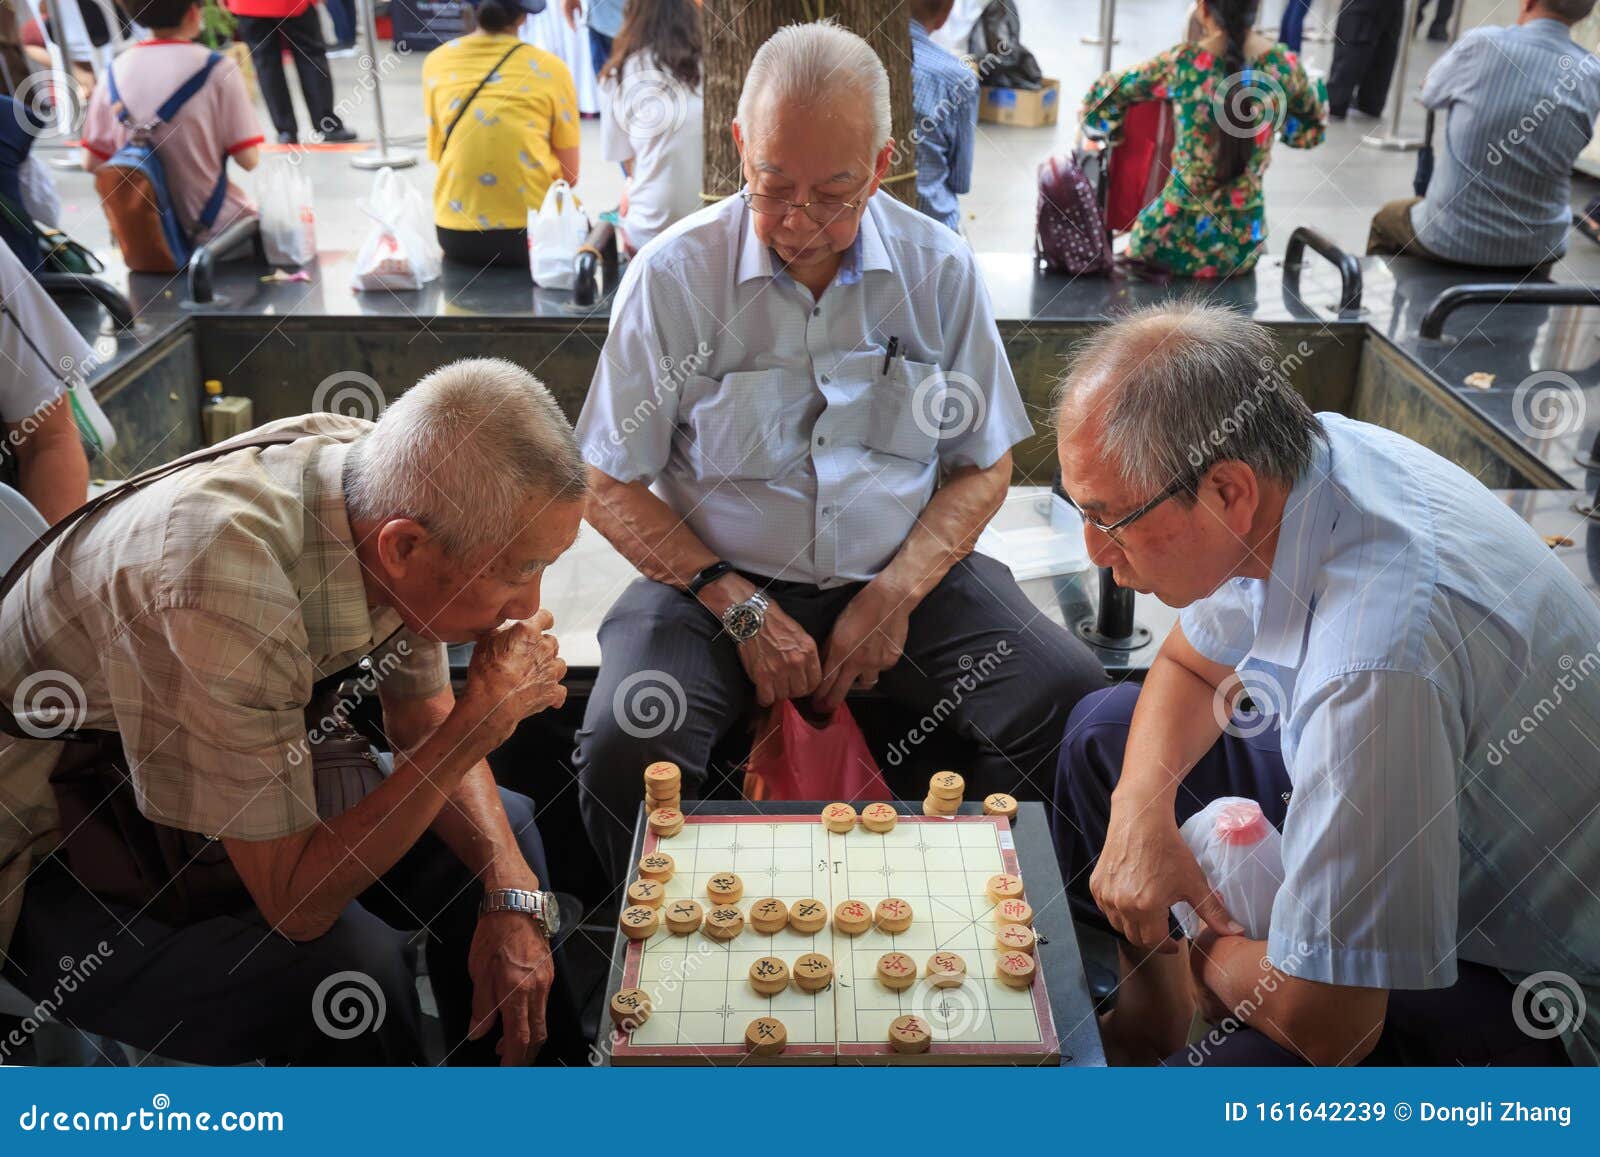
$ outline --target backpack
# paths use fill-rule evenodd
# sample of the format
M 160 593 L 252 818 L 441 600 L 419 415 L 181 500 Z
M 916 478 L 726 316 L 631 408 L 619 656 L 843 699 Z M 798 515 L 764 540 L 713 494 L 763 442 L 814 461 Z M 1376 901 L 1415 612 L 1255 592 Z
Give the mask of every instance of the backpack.
M 212 51 L 203 66 L 162 104 L 151 121 L 136 123 L 118 93 L 114 65 L 105 72 L 112 107 L 120 123 L 131 131 L 130 139 L 95 171 L 95 185 L 104 211 L 130 271 L 174 273 L 186 266 L 196 245 L 179 221 L 152 134 L 155 128 L 170 121 L 205 84 L 213 68 L 223 59 L 222 54 Z M 228 188 L 226 160 L 198 221 L 200 229 L 209 229 L 221 212 Z
M 1102 276 L 1112 274 L 1114 262 L 1096 190 L 1076 160 L 1070 156 L 1062 155 L 1049 158 L 1040 165 L 1038 172 L 1039 191 L 1036 223 L 1035 258 L 1047 271 L 1075 276 Z

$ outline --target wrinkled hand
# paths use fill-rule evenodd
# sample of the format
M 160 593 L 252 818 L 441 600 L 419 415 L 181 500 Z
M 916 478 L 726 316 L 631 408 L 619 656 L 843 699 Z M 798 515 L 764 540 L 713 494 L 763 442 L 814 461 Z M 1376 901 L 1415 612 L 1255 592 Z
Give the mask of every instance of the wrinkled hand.
M 1124 803 L 1114 796 L 1106 840 L 1090 881 L 1091 894 L 1114 929 L 1141 951 L 1177 952 L 1178 944 L 1169 935 L 1168 916 L 1172 905 L 1181 900 L 1189 903 L 1209 928 L 1219 934 L 1239 934 L 1245 930 L 1231 919 L 1179 832 L 1169 801 L 1144 805 Z
M 503 1066 L 531 1063 L 546 1039 L 546 1003 L 554 976 L 553 958 L 547 940 L 530 916 L 514 912 L 497 912 L 480 916 L 470 949 L 468 965 L 473 990 L 469 1040 L 482 1039 L 499 1019 L 503 1030 L 497 1050 Z
M 564 705 L 567 689 L 560 684 L 568 669 L 559 656 L 557 638 L 548 632 L 553 626 L 553 615 L 542 609 L 531 619 L 507 624 L 478 638 L 469 666 L 463 700 L 473 705 L 507 738 L 522 719 L 549 708 Z
M 761 629 L 755 637 L 738 646 L 738 653 L 745 670 L 755 687 L 757 702 L 762 707 L 771 707 L 776 701 L 803 697 L 815 690 L 822 676 L 815 642 L 801 626 L 772 601 L 769 606 Z
M 907 600 L 883 589 L 875 583 L 868 583 L 851 600 L 837 619 L 825 645 L 822 665 L 824 674 L 813 703 L 819 712 L 830 713 L 840 705 L 854 686 L 868 689 L 875 686 L 881 673 L 893 667 L 902 656 L 909 627 L 910 606 Z

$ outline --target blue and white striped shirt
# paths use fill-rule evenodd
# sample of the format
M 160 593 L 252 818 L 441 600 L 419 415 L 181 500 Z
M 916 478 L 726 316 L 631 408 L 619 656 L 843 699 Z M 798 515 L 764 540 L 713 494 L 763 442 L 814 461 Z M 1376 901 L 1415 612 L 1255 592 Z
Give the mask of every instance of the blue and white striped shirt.
M 1412 207 L 1411 222 L 1421 244 L 1435 255 L 1457 262 L 1503 266 L 1536 266 L 1564 254 L 1571 216 L 1571 165 L 1590 140 L 1600 108 L 1600 59 L 1574 43 L 1565 24 L 1552 19 L 1538 19 L 1512 27 L 1483 27 L 1469 32 L 1430 69 L 1422 90 L 1422 101 L 1429 109 L 1448 109 L 1448 118 L 1439 133 L 1435 173 L 1425 199 Z
M 978 112 L 978 83 L 975 74 L 934 41 L 919 22 L 911 21 L 912 59 L 912 90 L 915 118 L 917 182 L 919 209 L 959 233 L 960 217 L 958 194 L 970 193 Z
M 1181 614 L 1185 636 L 1205 657 L 1236 668 L 1258 709 L 1277 718 L 1292 793 L 1283 831 L 1284 881 L 1271 914 L 1268 956 L 1287 974 L 1325 983 L 1400 989 L 1435 989 L 1455 983 L 1457 958 L 1495 966 L 1517 981 L 1534 974 L 1587 1005 L 1587 1018 L 1563 1033 L 1574 1060 L 1593 1064 L 1600 1049 L 1600 606 L 1528 526 L 1465 471 L 1397 433 L 1324 413 L 1328 441 L 1288 498 L 1269 579 L 1234 579 Z

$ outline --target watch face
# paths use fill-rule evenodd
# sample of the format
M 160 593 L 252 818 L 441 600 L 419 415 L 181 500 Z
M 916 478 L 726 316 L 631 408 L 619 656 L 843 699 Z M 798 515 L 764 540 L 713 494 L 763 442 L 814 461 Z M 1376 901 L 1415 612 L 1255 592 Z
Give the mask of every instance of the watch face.
M 726 623 L 729 633 L 738 641 L 743 642 L 753 637 L 759 630 L 762 620 L 756 609 L 746 604 L 739 604 L 729 608 Z
M 553 937 L 560 929 L 560 914 L 558 900 L 553 892 L 544 892 L 543 897 L 543 915 L 546 934 Z

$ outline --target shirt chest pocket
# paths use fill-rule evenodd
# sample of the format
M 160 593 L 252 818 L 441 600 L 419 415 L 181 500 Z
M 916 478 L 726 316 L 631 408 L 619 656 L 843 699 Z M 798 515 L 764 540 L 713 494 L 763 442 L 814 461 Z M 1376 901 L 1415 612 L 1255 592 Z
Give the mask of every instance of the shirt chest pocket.
M 863 366 L 870 383 L 865 444 L 871 450 L 924 463 L 933 461 L 938 452 L 946 400 L 946 384 L 940 366 L 896 358 L 892 360 L 889 374 L 882 374 L 882 356 L 877 354 L 862 355 L 870 364 Z
M 719 379 L 697 376 L 685 380 L 679 427 L 687 439 L 685 454 L 697 477 L 710 481 L 771 479 L 782 473 L 786 451 L 781 427 L 786 417 L 780 369 L 728 373 Z

